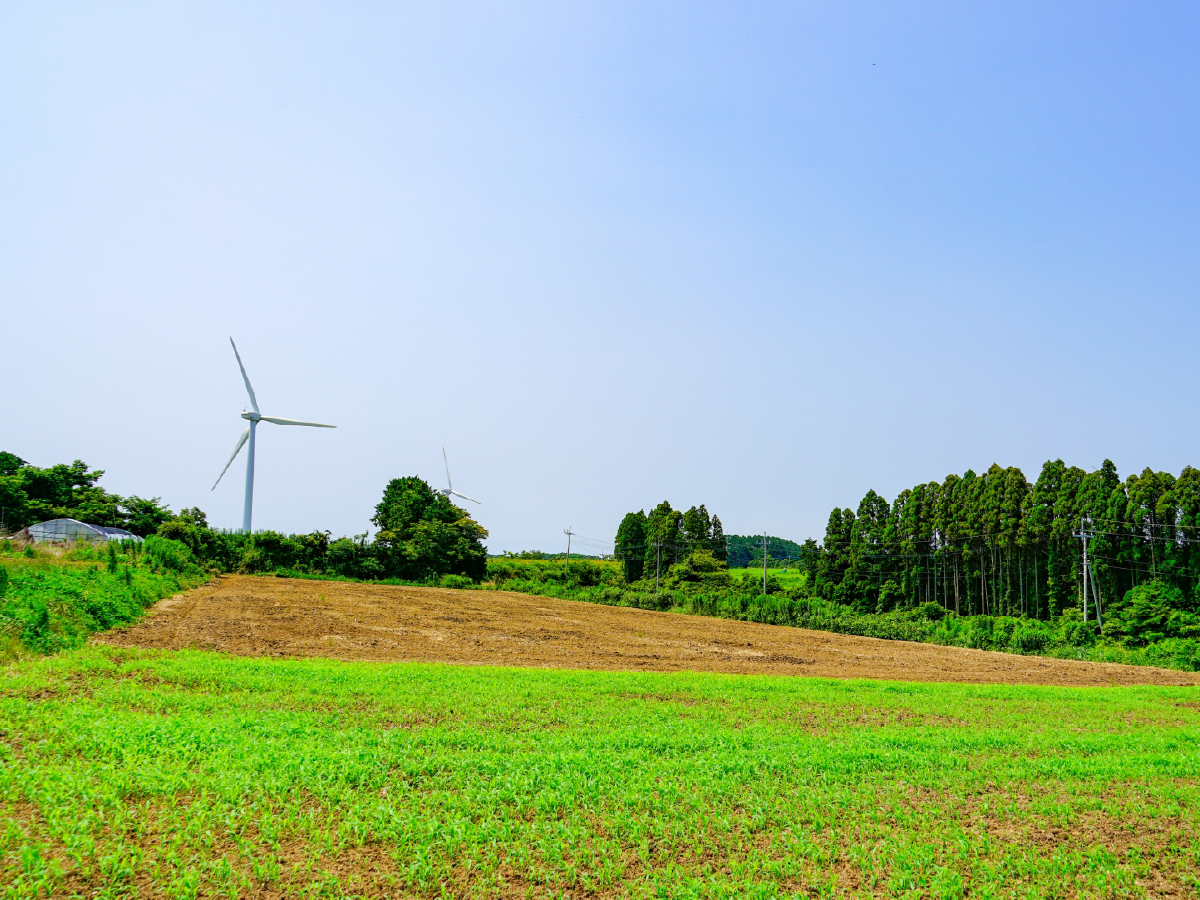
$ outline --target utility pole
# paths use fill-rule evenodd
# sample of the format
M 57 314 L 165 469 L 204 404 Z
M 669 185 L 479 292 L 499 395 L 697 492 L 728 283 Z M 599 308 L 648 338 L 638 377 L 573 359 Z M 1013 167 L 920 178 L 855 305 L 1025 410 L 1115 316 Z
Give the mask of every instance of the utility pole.
M 569 556 L 571 539 L 573 532 L 569 526 L 568 529 L 564 529 L 564 533 L 568 538 L 566 556 L 564 564 L 564 581 L 569 572 Z
M 1088 536 L 1085 530 L 1085 518 L 1081 517 L 1081 521 L 1080 530 L 1073 535 L 1079 537 L 1083 544 L 1083 571 L 1082 575 L 1083 599 L 1083 619 L 1086 624 L 1088 620 L 1088 551 L 1087 540 Z
M 767 580 L 767 532 L 765 530 L 763 536 L 763 581 L 762 594 L 766 596 L 767 590 L 766 584 Z

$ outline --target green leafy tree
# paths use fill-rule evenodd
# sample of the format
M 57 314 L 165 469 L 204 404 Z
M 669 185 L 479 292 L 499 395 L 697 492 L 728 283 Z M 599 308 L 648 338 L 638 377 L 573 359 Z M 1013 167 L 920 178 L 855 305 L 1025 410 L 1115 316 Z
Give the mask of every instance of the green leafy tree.
M 191 522 L 201 528 L 208 528 L 209 526 L 205 512 L 197 507 L 185 508 L 180 510 L 178 517 Z
M 159 526 L 173 518 L 171 510 L 161 503 L 158 497 L 147 499 L 134 496 L 117 499 L 120 513 L 121 527 L 143 538 L 158 531 Z
M 448 574 L 461 575 L 479 582 L 486 573 L 486 549 L 483 544 L 488 532 L 480 526 L 462 509 L 452 504 L 446 496 L 433 490 L 425 481 L 417 477 L 404 477 L 389 482 L 371 520 L 381 529 L 375 541 L 384 570 L 390 576 L 416 580 L 441 577 Z
M 10 476 L 16 474 L 19 469 L 28 465 L 26 461 L 8 451 L 0 451 L 0 476 Z

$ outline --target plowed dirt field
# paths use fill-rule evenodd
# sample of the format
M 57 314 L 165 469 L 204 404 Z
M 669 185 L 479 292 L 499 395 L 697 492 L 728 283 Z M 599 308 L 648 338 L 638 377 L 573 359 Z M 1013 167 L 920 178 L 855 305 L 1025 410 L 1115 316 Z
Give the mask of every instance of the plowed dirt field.
M 1200 675 L 1153 668 L 1059 660 L 860 637 L 704 617 L 605 606 L 499 591 L 466 591 L 228 575 L 208 585 L 158 603 L 147 618 L 135 625 L 95 638 L 110 645 L 173 648 L 196 647 L 250 656 L 317 656 L 343 659 L 617 670 L 690 671 L 929 681 L 1079 685 L 1140 684 L 1200 684 Z

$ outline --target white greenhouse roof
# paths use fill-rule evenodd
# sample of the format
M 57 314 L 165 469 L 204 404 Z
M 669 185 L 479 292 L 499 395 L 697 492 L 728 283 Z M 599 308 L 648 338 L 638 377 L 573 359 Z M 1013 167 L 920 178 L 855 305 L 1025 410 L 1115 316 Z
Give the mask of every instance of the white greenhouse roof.
M 92 525 L 72 518 L 59 518 L 31 525 L 26 529 L 31 539 L 36 541 L 69 542 L 84 540 L 95 542 L 104 542 L 112 540 L 128 540 L 143 541 L 139 537 L 126 530 L 113 527 Z

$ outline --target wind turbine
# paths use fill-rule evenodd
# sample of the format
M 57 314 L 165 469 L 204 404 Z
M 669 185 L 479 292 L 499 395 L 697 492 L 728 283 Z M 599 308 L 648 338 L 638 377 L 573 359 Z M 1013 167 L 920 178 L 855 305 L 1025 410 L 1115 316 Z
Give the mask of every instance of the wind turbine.
M 249 397 L 253 412 L 247 412 L 244 408 L 241 417 L 249 421 L 249 427 L 242 433 L 232 453 L 212 489 L 214 490 L 244 445 L 249 441 L 246 475 L 243 521 L 243 531 L 248 534 L 251 532 L 255 451 L 255 429 L 259 422 L 268 422 L 280 425 L 289 425 L 328 428 L 335 428 L 336 426 L 261 415 L 259 410 L 254 392 L 232 338 L 230 338 Z
M 452 495 L 468 500 L 472 502 L 481 503 L 479 501 L 453 490 L 445 450 L 443 446 L 443 453 L 446 470 L 448 487 L 438 491 L 448 498 Z

